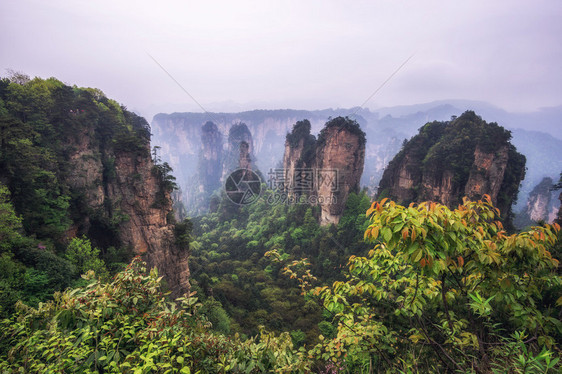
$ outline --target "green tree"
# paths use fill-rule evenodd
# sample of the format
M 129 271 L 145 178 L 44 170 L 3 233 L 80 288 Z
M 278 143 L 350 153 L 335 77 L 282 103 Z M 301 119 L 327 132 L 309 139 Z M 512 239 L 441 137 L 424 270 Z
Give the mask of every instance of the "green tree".
M 175 244 L 182 250 L 188 250 L 190 244 L 191 238 L 191 234 L 193 227 L 192 222 L 188 219 L 184 219 L 183 221 L 175 224 L 174 229 Z
M 216 331 L 226 335 L 230 334 L 230 319 L 227 313 L 223 308 L 221 303 L 213 298 L 210 298 L 203 302 L 201 307 L 200 312 L 205 315 L 211 324 L 212 328 Z
M 36 310 L 17 303 L 18 314 L 0 322 L 0 371 L 4 373 L 44 373 L 48 372 L 113 373 L 242 373 L 266 373 L 270 372 L 299 373 L 310 372 L 310 361 L 303 352 L 296 352 L 288 332 L 277 336 L 263 330 L 255 337 L 242 342 L 238 337 L 228 339 L 221 335 L 210 332 L 204 318 L 200 318 L 198 301 L 190 295 L 171 302 L 167 301 L 160 287 L 161 278 L 154 269 L 147 275 L 144 263 L 137 258 L 108 284 L 95 280 L 87 286 L 62 293 L 55 293 L 53 301 L 41 304 Z
M 11 250 L 14 243 L 20 239 L 21 239 L 22 222 L 21 218 L 17 216 L 13 207 L 10 201 L 10 193 L 6 186 L 0 183 L 0 252 Z
M 315 352 L 325 358 L 344 357 L 348 365 L 358 365 L 362 370 L 373 369 L 374 365 L 392 370 L 412 368 L 416 371 L 451 371 L 484 373 L 507 367 L 547 371 L 557 364 L 552 352 L 558 352 L 555 336 L 559 336 L 562 326 L 557 316 L 562 298 L 554 299 L 545 306 L 544 291 L 561 286 L 562 278 L 555 272 L 559 262 L 550 252 L 555 243 L 559 225 L 534 227 L 528 231 L 508 236 L 498 220 L 499 211 L 492 206 L 489 196 L 485 196 L 484 201 L 472 202 L 467 200 L 454 211 L 440 204 L 426 202 L 406 207 L 385 200 L 374 203 L 367 213 L 371 223 L 365 233 L 365 238 L 376 244 L 366 257 L 350 256 L 347 280 L 335 282 L 333 286 L 316 288 L 311 294 L 321 296 L 324 307 L 332 313 L 338 321 L 337 336 L 317 347 Z
M 92 270 L 99 276 L 106 277 L 108 274 L 104 261 L 99 258 L 100 252 L 99 248 L 92 248 L 90 240 L 85 237 L 79 238 L 76 237 L 72 239 L 67 248 L 64 256 L 69 262 L 75 266 L 79 274 L 84 274 L 91 270 Z

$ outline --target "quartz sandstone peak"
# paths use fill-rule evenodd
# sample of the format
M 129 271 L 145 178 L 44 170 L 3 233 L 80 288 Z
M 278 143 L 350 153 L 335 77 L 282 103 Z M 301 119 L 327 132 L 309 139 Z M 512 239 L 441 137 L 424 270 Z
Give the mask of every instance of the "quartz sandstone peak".
M 358 192 L 360 179 L 363 171 L 365 154 L 365 134 L 360 128 L 358 123 L 346 117 L 338 117 L 328 121 L 320 133 L 317 141 L 310 133 L 310 124 L 307 120 L 296 122 L 292 132 L 287 135 L 283 163 L 285 175 L 285 182 L 289 184 L 286 189 L 287 193 L 297 195 L 305 192 L 309 197 L 311 202 L 315 202 L 321 207 L 320 220 L 320 225 L 337 224 L 343 212 L 350 192 Z M 297 172 L 311 170 L 314 176 L 312 191 L 303 191 L 295 190 L 291 185 L 295 180 Z
M 189 282 L 188 249 L 176 244 L 173 226 L 168 220 L 172 215 L 172 204 L 169 192 L 163 190 L 153 161 L 150 156 L 150 144 L 147 138 L 142 152 L 121 150 L 106 146 L 100 146 L 94 135 L 96 128 L 83 128 L 81 136 L 76 137 L 72 147 L 73 151 L 69 156 L 73 172 L 69 175 L 67 182 L 71 188 L 82 192 L 85 206 L 90 213 L 76 222 L 69 232 L 70 235 L 87 234 L 99 245 L 105 244 L 128 248 L 136 255 L 141 255 L 150 267 L 156 267 L 166 280 L 175 297 L 189 291 Z
M 236 123 L 229 130 L 227 149 L 223 165 L 223 173 L 221 181 L 225 181 L 228 174 L 238 168 L 251 168 L 251 165 L 255 162 L 253 138 L 251 133 L 245 123 Z
M 200 142 L 201 148 L 199 152 L 197 163 L 197 170 L 192 182 L 187 185 L 186 201 L 188 209 L 188 213 L 192 216 L 202 214 L 208 211 L 212 193 L 221 187 L 221 179 L 223 175 L 223 160 L 224 156 L 223 143 L 223 135 L 212 121 L 208 121 L 201 127 Z
M 389 164 L 380 183 L 378 193 L 378 197 L 389 197 L 403 204 L 431 200 L 453 207 L 460 203 L 465 195 L 471 199 L 479 199 L 485 194 L 489 195 L 494 203 L 500 210 L 504 218 L 509 217 L 512 203 L 516 197 L 520 181 L 524 178 L 525 168 L 525 157 L 517 152 L 514 146 L 510 143 L 511 133 L 494 123 L 487 123 L 473 112 L 467 111 L 462 115 L 447 122 L 434 122 L 424 125 L 417 135 L 404 144 L 402 149 Z
M 530 193 L 529 193 L 525 208 L 516 216 L 515 223 L 518 228 L 525 228 L 526 226 L 535 225 L 541 221 L 548 223 L 552 223 L 556 220 L 560 209 L 559 202 L 559 192 L 554 189 L 553 179 L 549 177 L 544 177 L 540 183 L 536 185 Z
M 204 189 L 211 192 L 220 186 L 220 179 L 222 171 L 223 136 L 216 125 L 212 122 L 208 121 L 201 129 L 201 151 L 199 159 L 198 171 L 199 175 L 199 188 L 200 190 Z

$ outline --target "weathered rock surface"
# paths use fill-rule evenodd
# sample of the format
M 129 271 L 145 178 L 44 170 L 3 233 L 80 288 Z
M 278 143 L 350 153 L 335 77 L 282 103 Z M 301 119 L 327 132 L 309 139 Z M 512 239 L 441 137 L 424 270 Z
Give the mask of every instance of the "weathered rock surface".
M 201 151 L 199 159 L 198 171 L 199 175 L 199 190 L 213 191 L 220 186 L 220 180 L 222 173 L 223 141 L 223 136 L 214 123 L 209 121 L 201 128 Z
M 501 146 L 495 153 L 485 152 L 477 145 L 474 154 L 474 159 L 473 166 L 470 172 L 468 180 L 466 184 L 464 194 L 470 197 L 478 197 L 487 194 L 493 197 L 493 201 L 497 202 L 497 197 L 500 191 L 505 171 L 508 164 L 509 153 L 507 145 Z
M 558 199 L 560 204 L 559 211 L 558 209 L 557 217 L 555 220 L 555 222 L 561 225 L 562 225 L 562 191 L 559 195 Z
M 187 210 L 190 215 L 199 215 L 207 213 L 210 209 L 212 197 L 217 195 L 230 173 L 237 169 L 256 169 L 255 162 L 253 137 L 247 126 L 243 123 L 238 123 L 229 128 L 227 143 L 223 144 L 223 135 L 218 126 L 209 121 L 201 127 L 200 146 L 197 171 L 189 180 L 187 187 L 186 200 Z
M 347 118 L 338 117 L 329 121 L 320 133 L 317 142 L 310 134 L 310 122 L 302 121 L 296 123 L 292 133 L 288 134 L 285 145 L 284 166 L 286 189 L 289 194 L 305 194 L 311 197 L 311 203 L 317 203 L 321 208 L 320 225 L 337 224 L 342 214 L 350 192 L 358 192 L 361 176 L 363 171 L 365 154 L 365 135 L 357 123 Z M 312 189 L 300 190 L 295 186 L 296 176 L 299 172 L 312 178 Z
M 418 202 L 427 200 L 436 201 L 451 207 L 458 205 L 464 196 L 473 199 L 479 199 L 485 194 L 489 195 L 504 217 L 508 217 L 520 183 L 524 176 L 525 157 L 516 152 L 515 148 L 509 143 L 510 133 L 494 123 L 488 124 L 472 112 L 467 112 L 450 122 L 430 122 L 420 129 L 420 133 L 409 141 L 391 162 L 385 171 L 379 187 L 379 197 L 389 197 L 405 204 L 414 201 Z
M 223 175 L 223 162 L 224 158 L 223 139 L 223 135 L 218 128 L 213 122 L 208 121 L 201 127 L 200 144 L 201 148 L 199 152 L 197 164 L 197 171 L 186 188 L 186 204 L 189 215 L 198 215 L 206 213 L 209 208 L 209 203 L 211 195 L 221 186 L 221 179 Z
M 335 170 L 336 184 L 335 188 L 328 180 L 321 180 L 318 184 L 318 200 L 322 210 L 320 224 L 337 224 L 342 214 L 350 192 L 359 192 L 359 183 L 363 172 L 365 152 L 365 137 L 359 127 L 353 131 L 346 127 L 341 127 L 343 118 L 339 117 L 332 121 L 339 121 L 333 126 L 328 126 L 323 129 L 319 137 L 318 146 L 316 154 L 316 163 L 318 171 L 325 174 L 330 179 L 331 170 Z
M 165 278 L 176 296 L 189 290 L 188 248 L 180 248 L 176 245 L 172 225 L 168 223 L 167 219 L 172 210 L 172 205 L 170 197 L 167 193 L 165 203 L 155 207 L 155 200 L 160 188 L 159 181 L 152 171 L 153 164 L 150 158 L 145 158 L 127 153 L 117 153 L 115 160 L 116 179 L 108 184 L 109 200 L 116 202 L 122 213 L 130 218 L 120 223 L 119 238 L 124 245 L 132 247 L 134 252 L 143 256 L 150 267 L 156 267 Z
M 306 120 L 296 122 L 291 133 L 286 134 L 285 149 L 283 159 L 283 186 L 279 186 L 292 198 L 303 194 L 312 195 L 314 191 L 313 180 L 311 184 L 312 188 L 308 188 L 294 185 L 297 175 L 300 171 L 310 171 L 316 167 L 316 138 L 310 134 L 311 130 L 311 126 L 310 121 Z M 314 179 L 313 173 L 309 173 L 309 177 Z
M 238 168 L 251 168 L 251 164 L 255 162 L 253 138 L 251 133 L 245 123 L 239 123 L 234 125 L 229 129 L 228 142 L 223 165 L 223 175 L 221 179 L 223 181 L 225 180 L 228 174 Z
M 162 190 L 162 186 L 150 155 L 150 145 L 147 139 L 142 152 L 136 151 L 116 150 L 106 144 L 102 147 L 94 136 L 94 128 L 85 128 L 69 156 L 72 171 L 67 180 L 68 185 L 82 196 L 82 204 L 88 213 L 76 220 L 74 226 L 70 231 L 71 235 L 88 234 L 95 244 L 101 247 L 115 246 L 128 248 L 134 255 L 141 255 L 150 267 L 157 267 L 159 272 L 164 276 L 175 297 L 189 290 L 188 248 L 181 248 L 176 244 L 172 224 L 167 221 L 172 214 L 172 203 L 168 192 Z
M 553 179 L 549 177 L 545 177 L 538 185 L 536 185 L 529 195 L 524 209 L 516 216 L 515 223 L 517 227 L 521 228 L 538 223 L 539 221 L 543 221 L 547 223 L 553 223 L 557 218 L 560 209 L 558 192 L 552 190 L 553 184 Z
M 261 170 L 266 174 L 273 169 L 278 168 L 284 151 L 284 137 L 291 129 L 293 124 L 300 118 L 308 118 L 314 131 L 318 132 L 329 118 L 339 115 L 347 110 L 329 110 L 319 111 L 285 110 L 257 110 L 235 113 L 187 113 L 157 114 L 152 121 L 151 128 L 153 135 L 153 144 L 161 146 L 161 153 L 162 159 L 168 162 L 172 167 L 178 183 L 184 191 L 184 203 L 189 211 L 193 211 L 190 201 L 192 194 L 187 192 L 193 190 L 193 181 L 197 173 L 198 158 L 203 145 L 200 140 L 202 125 L 210 120 L 217 126 L 219 132 L 227 139 L 230 129 L 237 124 L 244 123 L 251 134 L 252 142 L 247 141 L 250 146 L 250 156 L 253 163 L 253 167 Z M 239 148 L 236 144 L 229 166 L 237 168 Z M 227 142 L 224 146 L 224 156 L 229 147 Z M 222 178 L 226 177 L 228 171 L 223 171 Z

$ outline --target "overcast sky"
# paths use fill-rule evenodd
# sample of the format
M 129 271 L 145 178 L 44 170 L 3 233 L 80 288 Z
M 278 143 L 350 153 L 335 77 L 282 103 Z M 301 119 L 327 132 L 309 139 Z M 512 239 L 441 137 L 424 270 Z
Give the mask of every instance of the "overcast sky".
M 117 1 L 1 0 L 0 5 L 0 76 L 10 69 L 45 78 L 53 76 L 69 84 L 99 88 L 109 96 L 150 119 L 156 112 L 201 111 L 199 107 L 150 57 L 154 58 L 207 110 L 273 109 L 278 108 L 316 109 L 359 106 L 409 58 L 414 55 L 365 106 L 371 108 L 394 105 L 422 103 L 443 99 L 466 99 L 487 101 L 510 111 L 529 111 L 562 104 L 562 1 L 490 1 L 219 1 Z

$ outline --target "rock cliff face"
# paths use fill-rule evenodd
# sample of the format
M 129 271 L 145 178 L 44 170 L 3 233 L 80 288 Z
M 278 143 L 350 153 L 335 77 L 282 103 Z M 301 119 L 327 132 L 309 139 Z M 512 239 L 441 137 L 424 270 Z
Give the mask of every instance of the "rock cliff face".
M 307 194 L 310 198 L 310 202 L 321 206 L 320 225 L 337 224 L 342 214 L 350 192 L 358 192 L 364 165 L 365 149 L 365 135 L 356 122 L 347 118 L 337 117 L 327 122 L 325 127 L 320 133 L 317 141 L 310 134 L 310 123 L 305 120 L 296 123 L 291 133 L 287 135 L 287 139 L 285 144 L 284 167 L 286 190 L 290 195 Z
M 223 143 L 223 135 L 218 126 L 209 120 L 201 129 L 200 146 L 197 171 L 194 175 L 188 178 L 186 198 L 187 211 L 191 215 L 200 215 L 209 211 L 212 196 L 220 189 L 230 173 L 238 168 L 249 169 L 255 169 L 254 143 L 251 132 L 244 123 L 238 123 L 229 128 L 227 143 Z
M 554 221 L 560 225 L 562 225 L 562 191 L 559 195 L 558 199 L 560 204 L 559 211 L 558 209 L 557 217 Z
M 516 197 L 519 184 L 524 177 L 525 157 L 516 152 L 515 148 L 509 143 L 510 133 L 494 123 L 488 124 L 475 114 L 469 111 L 450 122 L 430 122 L 420 129 L 420 133 L 409 141 L 391 162 L 385 171 L 379 187 L 379 197 L 388 196 L 402 203 L 428 200 L 437 201 L 451 207 L 461 203 L 463 195 L 476 200 L 485 194 L 490 195 L 494 203 L 500 210 L 503 217 L 509 217 L 512 203 Z
M 150 156 L 150 145 L 148 139 L 140 141 L 141 145 L 132 151 L 109 143 L 101 142 L 95 136 L 97 128 L 84 128 L 79 136 L 74 137 L 69 158 L 71 172 L 66 181 L 75 194 L 82 197 L 81 204 L 87 213 L 81 217 L 77 217 L 73 226 L 69 231 L 70 235 L 88 234 L 94 243 L 103 248 L 111 246 L 128 248 L 135 255 L 141 255 L 150 267 L 157 267 L 159 271 L 166 279 L 175 297 L 189 290 L 188 248 L 182 248 L 176 243 L 172 224 L 168 220 L 172 215 L 172 204 L 169 192 L 163 188 L 162 181 Z
M 198 157 L 197 172 L 191 179 L 186 188 L 186 203 L 188 214 L 193 215 L 197 215 L 202 214 L 208 211 L 210 198 L 213 192 L 221 187 L 221 180 L 223 172 L 223 160 L 224 156 L 223 143 L 223 136 L 214 123 L 209 121 L 202 126 L 200 139 L 201 149 Z
M 133 248 L 136 254 L 140 254 L 145 258 L 149 266 L 157 267 L 159 271 L 166 279 L 175 295 L 178 295 L 189 290 L 188 248 L 181 248 L 175 244 L 175 239 L 172 225 L 168 223 L 168 216 L 172 211 L 171 198 L 166 192 L 164 202 L 159 205 L 155 206 L 155 197 L 162 193 L 160 183 L 156 175 L 152 172 L 153 164 L 150 158 L 145 158 L 127 153 L 117 153 L 115 160 L 116 179 L 108 184 L 108 198 L 116 202 L 122 214 L 130 218 L 121 223 L 119 233 L 119 238 L 122 243 Z
M 344 113 L 349 113 L 351 110 L 328 110 L 318 111 L 288 110 L 257 110 L 235 113 L 187 113 L 157 114 L 150 125 L 153 135 L 153 145 L 161 146 L 161 153 L 162 159 L 169 163 L 173 169 L 178 183 L 184 191 L 184 202 L 188 210 L 192 210 L 189 200 L 191 196 L 187 191 L 193 190 L 193 178 L 197 174 L 198 157 L 203 145 L 200 140 L 202 125 L 211 120 L 217 127 L 219 132 L 227 138 L 231 127 L 240 123 L 244 123 L 252 136 L 252 142 L 247 141 L 251 148 L 251 156 L 255 167 L 266 173 L 274 168 L 278 168 L 284 152 L 284 137 L 291 129 L 293 124 L 300 118 L 309 118 L 313 132 L 318 132 L 330 117 L 335 117 Z M 237 160 L 239 147 L 237 145 L 232 156 Z M 223 146 L 228 149 L 228 143 Z
M 255 162 L 254 149 L 252 134 L 245 123 L 239 123 L 232 126 L 229 131 L 227 149 L 226 148 L 223 164 L 223 175 L 221 179 L 223 181 L 225 180 L 228 174 L 238 168 L 247 168 L 251 169 L 251 165 Z
M 552 178 L 546 176 L 531 192 L 528 197 L 525 208 L 516 216 L 515 225 L 520 228 L 535 224 L 540 221 L 551 223 L 557 218 L 560 207 L 558 197 L 558 192 L 552 190 L 553 182 Z
M 486 193 L 492 196 L 496 197 L 495 202 L 499 194 L 506 168 L 507 168 L 509 156 L 509 150 L 507 145 L 502 146 L 494 153 L 484 152 L 478 144 L 474 152 L 474 160 L 464 192 L 465 196 L 481 196 Z
M 350 192 L 359 192 L 359 185 L 364 166 L 365 148 L 366 139 L 364 134 L 356 123 L 354 124 L 347 118 L 338 117 L 328 122 L 320 134 L 318 140 L 316 156 L 317 171 L 324 175 L 319 178 L 318 189 L 318 200 L 322 210 L 320 221 L 321 225 L 330 224 L 337 224 L 343 212 Z M 335 187 L 330 179 L 333 175 L 336 179 Z
M 306 191 L 306 188 L 300 188 L 292 183 L 297 177 L 296 173 L 302 170 L 308 170 L 316 167 L 316 138 L 310 134 L 311 130 L 311 126 L 310 121 L 306 120 L 296 122 L 291 133 L 286 134 L 285 149 L 283 159 L 284 184 L 283 188 L 290 197 L 300 196 L 304 193 L 309 194 L 314 190 Z
M 201 128 L 201 150 L 199 158 L 198 172 L 199 176 L 199 190 L 213 191 L 220 187 L 220 180 L 222 173 L 223 141 L 223 136 L 214 123 L 209 121 Z

